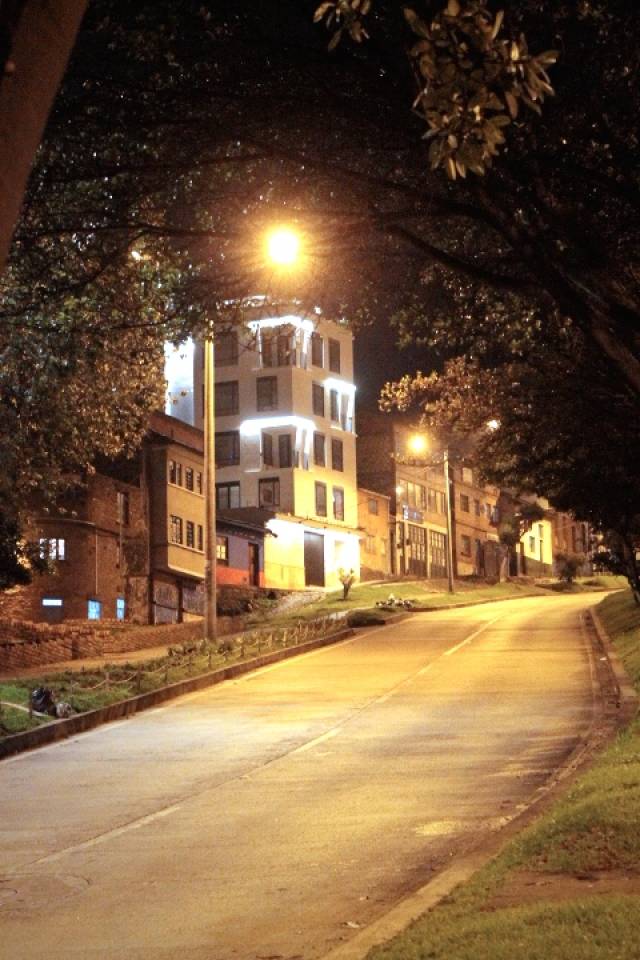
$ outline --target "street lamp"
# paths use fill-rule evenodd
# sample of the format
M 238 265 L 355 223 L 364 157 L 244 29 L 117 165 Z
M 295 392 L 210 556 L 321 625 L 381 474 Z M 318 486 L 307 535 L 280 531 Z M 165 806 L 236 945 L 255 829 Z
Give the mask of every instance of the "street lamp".
M 215 364 L 213 336 L 209 331 L 204 338 L 204 461 L 205 485 L 205 562 L 204 585 L 205 590 L 204 619 L 204 640 L 209 643 L 215 641 L 217 633 L 217 611 L 216 607 L 217 575 L 216 491 L 215 486 Z M 266 237 L 266 257 L 275 267 L 284 268 L 293 266 L 299 258 L 301 244 L 299 234 L 289 227 L 281 226 L 270 231 Z
M 443 452 L 444 493 L 445 501 L 447 536 L 447 543 L 446 547 L 448 592 L 453 594 L 454 590 L 453 561 L 453 542 L 452 519 L 449 468 L 449 452 L 446 445 Z M 428 443 L 426 437 L 421 434 L 414 434 L 409 439 L 408 445 L 411 452 L 422 457 L 428 449 Z

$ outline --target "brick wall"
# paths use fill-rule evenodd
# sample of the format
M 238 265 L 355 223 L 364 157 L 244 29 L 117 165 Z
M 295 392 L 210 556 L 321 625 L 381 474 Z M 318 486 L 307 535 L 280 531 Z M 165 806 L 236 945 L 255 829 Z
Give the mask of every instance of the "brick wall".
M 185 623 L 133 628 L 117 623 L 102 623 L 98 625 L 84 621 L 50 625 L 3 618 L 0 622 L 0 671 L 9 671 L 26 667 L 46 665 L 62 661 L 90 657 L 107 657 L 113 654 L 130 652 L 168 644 L 179 644 L 196 642 L 202 639 L 203 627 L 201 619 Z M 244 617 L 219 617 L 218 622 L 218 632 L 222 635 L 239 631 L 244 626 Z

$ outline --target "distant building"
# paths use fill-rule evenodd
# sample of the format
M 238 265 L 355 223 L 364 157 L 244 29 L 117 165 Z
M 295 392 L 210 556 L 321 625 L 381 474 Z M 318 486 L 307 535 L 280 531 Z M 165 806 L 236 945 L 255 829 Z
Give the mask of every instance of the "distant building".
M 357 508 L 352 335 L 346 326 L 317 316 L 273 315 L 257 302 L 249 311 L 246 325 L 218 337 L 215 347 L 216 506 L 221 511 L 266 507 L 276 513 L 268 528 L 276 535 L 265 542 L 264 584 L 271 587 L 339 586 L 339 568 L 360 570 Z M 201 344 L 188 344 L 166 354 L 169 389 L 168 411 L 201 430 L 204 416 L 203 350 Z
M 396 576 L 411 576 L 419 578 L 446 578 L 446 552 L 447 534 L 443 466 L 413 465 L 407 461 L 411 459 L 409 440 L 413 431 L 389 415 L 362 413 L 358 420 L 358 482 L 360 487 L 386 496 L 389 500 L 389 573 Z
M 499 492 L 496 487 L 480 483 L 475 470 L 471 466 L 454 463 L 451 467 L 452 512 L 454 536 L 454 568 L 457 576 L 477 575 L 482 576 L 498 576 L 500 564 L 500 551 L 496 526 L 497 520 L 497 505 Z
M 389 546 L 390 524 L 390 496 L 359 487 L 358 492 L 358 515 L 359 525 L 362 531 L 360 566 L 360 576 L 362 580 L 382 579 L 390 575 L 390 553 Z

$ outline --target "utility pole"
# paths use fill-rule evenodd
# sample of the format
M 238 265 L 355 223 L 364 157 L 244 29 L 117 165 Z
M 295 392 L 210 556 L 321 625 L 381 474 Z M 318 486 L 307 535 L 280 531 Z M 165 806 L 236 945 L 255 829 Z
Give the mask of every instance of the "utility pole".
M 452 510 L 449 471 L 449 454 L 448 447 L 445 447 L 443 461 L 445 502 L 447 526 L 447 566 L 448 588 L 449 593 L 454 593 L 453 549 Z
M 204 457 L 205 481 L 205 579 L 204 640 L 210 644 L 215 642 L 217 630 L 216 587 L 217 542 L 216 527 L 215 453 L 215 387 L 214 346 L 211 336 L 207 336 L 204 340 L 205 367 L 204 372 Z

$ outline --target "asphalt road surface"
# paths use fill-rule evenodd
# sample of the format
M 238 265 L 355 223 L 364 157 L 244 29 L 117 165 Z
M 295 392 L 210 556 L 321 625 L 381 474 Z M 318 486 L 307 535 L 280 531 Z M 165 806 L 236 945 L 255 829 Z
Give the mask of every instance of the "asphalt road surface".
M 594 717 L 591 669 L 582 612 L 595 598 L 578 594 L 494 603 L 470 608 L 422 614 L 175 701 L 135 717 L 0 763 L 0 943 L 6 960 L 38 960 L 55 957 L 109 960 L 238 960 L 246 958 L 319 958 L 347 939 L 523 808 L 584 737 Z

